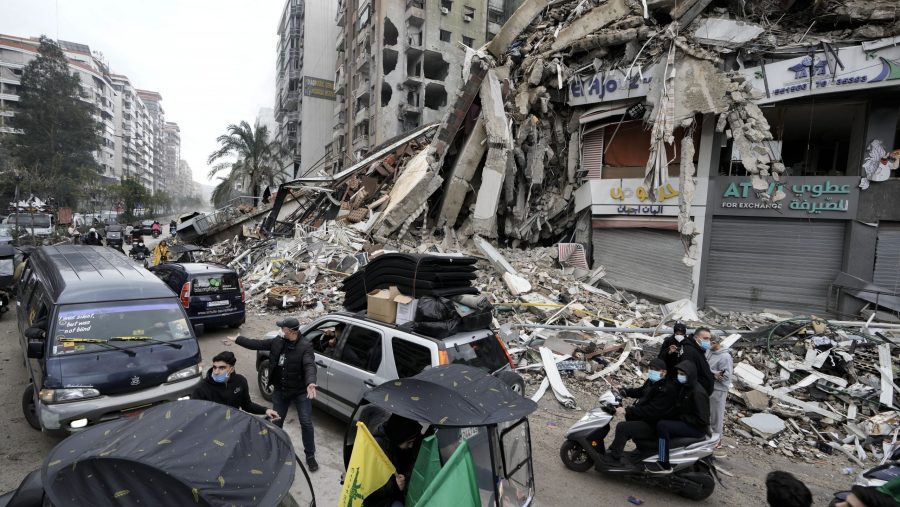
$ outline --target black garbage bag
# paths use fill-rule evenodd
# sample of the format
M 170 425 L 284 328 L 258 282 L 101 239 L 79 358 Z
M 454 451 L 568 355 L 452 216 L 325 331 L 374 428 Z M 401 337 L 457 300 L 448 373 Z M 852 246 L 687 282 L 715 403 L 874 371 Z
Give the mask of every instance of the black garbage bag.
M 441 339 L 446 338 L 461 331 L 460 326 L 460 321 L 459 317 L 455 317 L 445 321 L 423 322 L 409 322 L 399 326 L 402 329 L 415 333 L 434 338 Z
M 418 299 L 415 320 L 417 322 L 444 322 L 454 319 L 457 315 L 455 307 L 452 301 L 446 298 L 430 296 L 423 296 Z

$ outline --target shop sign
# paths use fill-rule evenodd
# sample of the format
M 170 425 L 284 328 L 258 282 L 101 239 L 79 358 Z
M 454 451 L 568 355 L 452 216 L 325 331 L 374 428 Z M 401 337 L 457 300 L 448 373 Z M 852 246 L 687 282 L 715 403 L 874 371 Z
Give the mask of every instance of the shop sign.
M 589 180 L 577 193 L 589 188 L 591 195 L 592 214 L 599 215 L 660 216 L 678 216 L 678 210 L 680 191 L 678 179 L 674 178 L 658 189 L 655 199 L 650 196 L 649 188 L 645 185 L 643 178 L 631 178 L 627 179 Z M 704 205 L 706 197 L 705 188 L 705 179 L 700 178 L 696 185 L 694 204 Z M 575 195 L 577 200 L 582 196 Z
M 720 200 L 713 213 L 721 215 L 776 216 L 799 218 L 851 219 L 855 217 L 859 191 L 855 184 L 856 177 L 792 177 L 789 181 L 782 183 L 771 182 L 765 193 L 754 190 L 750 178 L 718 177 L 716 187 Z M 777 201 L 763 199 L 764 194 L 774 195 L 780 190 L 785 194 L 785 198 Z
M 303 95 L 305 96 L 330 100 L 336 100 L 336 96 L 334 88 L 334 81 L 308 76 L 304 76 L 303 85 Z
M 630 69 L 626 68 L 600 72 L 585 76 L 575 76 L 569 81 L 568 90 L 568 104 L 572 106 L 607 102 L 647 96 L 656 67 L 655 64 L 641 71 L 636 66 Z

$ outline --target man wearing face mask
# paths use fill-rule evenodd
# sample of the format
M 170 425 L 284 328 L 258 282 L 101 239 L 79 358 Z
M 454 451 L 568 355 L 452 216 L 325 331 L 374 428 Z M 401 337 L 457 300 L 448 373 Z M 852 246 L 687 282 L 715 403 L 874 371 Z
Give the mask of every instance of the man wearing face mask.
M 280 417 L 275 410 L 266 408 L 251 401 L 249 391 L 248 382 L 244 376 L 235 372 L 236 359 L 233 353 L 228 351 L 222 351 L 214 357 L 212 365 L 205 378 L 197 387 L 191 395 L 192 399 L 206 400 L 238 408 L 248 413 L 259 415 L 264 414 L 271 420 L 276 420 Z
M 674 324 L 673 329 L 673 334 L 665 338 L 658 354 L 658 358 L 664 361 L 666 365 L 668 375 L 670 379 L 674 379 L 675 373 L 675 366 L 680 360 L 682 352 L 682 344 L 686 338 L 687 332 L 685 324 L 679 321 Z
M 669 462 L 669 441 L 676 437 L 699 438 L 705 437 L 709 429 L 709 393 L 698 384 L 695 366 L 691 361 L 682 361 L 676 365 L 676 373 L 677 377 L 675 403 L 672 411 L 665 419 L 658 422 L 656 428 L 659 437 L 658 462 L 647 466 L 647 472 L 664 474 L 673 472 Z
M 280 417 L 276 424 L 281 425 L 291 405 L 296 406 L 300 423 L 302 440 L 308 468 L 314 473 L 319 467 L 315 457 L 314 429 L 312 419 L 312 401 L 316 396 L 316 369 L 313 345 L 307 340 L 300 338 L 300 322 L 295 318 L 290 317 L 275 323 L 282 331 L 282 335 L 269 339 L 256 340 L 241 336 L 228 336 L 227 339 L 235 342 L 242 347 L 253 350 L 266 350 L 270 351 L 269 362 L 269 382 L 274 387 L 273 396 L 273 404 Z
M 625 397 L 638 398 L 637 402 L 626 408 L 620 407 L 616 409 L 616 416 L 625 415 L 625 420 L 617 424 L 615 431 L 615 436 L 606 453 L 602 457 L 603 462 L 610 466 L 627 466 L 623 459 L 624 448 L 628 440 L 652 440 L 657 437 L 656 424 L 659 420 L 664 419 L 673 409 L 676 399 L 677 389 L 667 377 L 665 361 L 657 358 L 651 361 L 645 383 L 639 387 L 622 389 L 622 393 Z

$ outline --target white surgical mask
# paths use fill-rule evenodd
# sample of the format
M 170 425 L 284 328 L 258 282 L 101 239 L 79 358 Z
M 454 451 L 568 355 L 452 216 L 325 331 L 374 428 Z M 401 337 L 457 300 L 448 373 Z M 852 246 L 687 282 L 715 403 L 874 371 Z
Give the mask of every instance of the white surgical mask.
M 682 384 L 686 384 L 688 380 L 687 376 L 683 374 L 678 374 L 677 377 L 678 382 Z
M 676 341 L 679 342 L 679 343 L 683 341 L 685 337 L 683 335 L 679 335 L 677 334 L 675 335 L 674 336 Z

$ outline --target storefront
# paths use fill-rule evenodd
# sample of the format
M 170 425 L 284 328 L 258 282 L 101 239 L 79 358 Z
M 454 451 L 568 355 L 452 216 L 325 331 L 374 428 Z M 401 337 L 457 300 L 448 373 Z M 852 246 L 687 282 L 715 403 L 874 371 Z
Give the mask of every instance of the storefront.
M 713 183 L 712 217 L 707 242 L 701 304 L 725 311 L 759 311 L 770 307 L 796 313 L 825 312 L 829 287 L 843 269 L 845 256 L 846 223 L 855 218 L 859 191 L 855 177 L 796 177 L 780 187 L 787 197 L 777 202 L 767 202 L 751 187 L 749 177 L 717 177 Z M 770 188 L 773 194 L 779 188 Z

